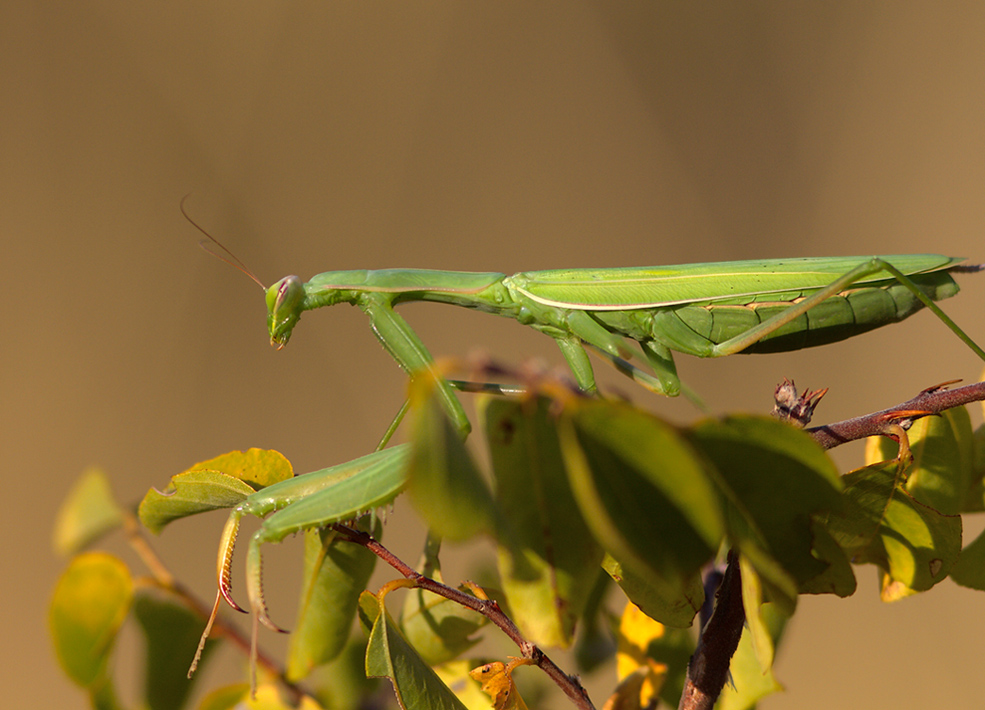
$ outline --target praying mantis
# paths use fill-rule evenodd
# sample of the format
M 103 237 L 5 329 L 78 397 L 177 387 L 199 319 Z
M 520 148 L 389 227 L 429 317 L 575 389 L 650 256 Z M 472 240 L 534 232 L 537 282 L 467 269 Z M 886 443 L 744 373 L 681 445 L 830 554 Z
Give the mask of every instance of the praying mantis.
M 738 353 L 789 351 L 838 341 L 906 318 L 926 305 L 984 361 L 985 354 L 934 302 L 959 292 L 951 273 L 982 270 L 980 266 L 960 266 L 961 259 L 937 255 L 900 255 L 868 258 L 845 257 L 760 260 L 617 269 L 573 269 L 502 274 L 405 269 L 340 271 L 321 273 L 305 283 L 297 276 L 288 276 L 265 289 L 270 343 L 279 349 L 286 345 L 304 311 L 347 302 L 365 311 L 374 333 L 392 357 L 407 373 L 433 369 L 433 359 L 422 341 L 393 307 L 407 301 L 429 301 L 450 304 L 512 318 L 555 339 L 580 389 L 593 394 L 597 388 L 586 345 L 650 390 L 673 397 L 682 392 L 672 351 L 710 359 Z M 461 435 L 467 435 L 470 424 L 449 382 L 440 384 L 442 403 Z M 631 365 L 626 339 L 637 340 L 653 375 Z
M 588 347 L 648 389 L 673 397 L 682 392 L 672 352 L 711 358 L 743 352 L 783 352 L 835 342 L 907 318 L 924 306 L 932 311 L 984 361 L 985 353 L 934 302 L 954 295 L 960 290 L 952 274 L 985 270 L 983 266 L 961 266 L 962 259 L 936 255 L 778 259 L 615 269 L 568 269 L 507 274 L 404 269 L 334 271 L 319 274 L 305 283 L 297 276 L 286 276 L 268 288 L 217 240 L 206 234 L 231 259 L 215 254 L 251 277 L 265 292 L 270 343 L 279 350 L 287 344 L 304 311 L 347 302 L 366 313 L 375 336 L 406 373 L 428 372 L 435 378 L 438 397 L 457 432 L 464 438 L 472 427 L 454 391 L 457 385 L 442 378 L 427 347 L 394 308 L 411 300 L 444 303 L 511 318 L 555 339 L 581 391 L 595 393 L 596 384 Z M 223 533 L 218 562 L 219 591 L 213 616 L 222 597 L 241 612 L 230 595 L 229 568 L 239 521 L 247 513 L 266 519 L 250 542 L 247 565 L 248 590 L 255 621 L 274 629 L 261 594 L 260 546 L 301 530 L 342 521 L 393 499 L 405 485 L 406 444 L 335 467 L 280 483 L 257 492 L 234 509 Z M 631 364 L 627 340 L 636 340 L 653 374 Z
M 586 345 L 615 366 L 618 370 L 659 395 L 678 396 L 682 390 L 672 351 L 709 359 L 742 353 L 791 351 L 835 342 L 902 320 L 926 306 L 985 362 L 985 352 L 934 303 L 960 291 L 951 274 L 985 271 L 985 265 L 962 265 L 963 258 L 926 254 L 862 257 L 817 257 L 716 262 L 650 267 L 558 269 L 515 273 L 442 271 L 425 269 L 344 270 L 321 273 L 304 282 L 296 275 L 288 275 L 267 288 L 242 262 L 187 214 L 182 206 L 183 215 L 210 240 L 201 244 L 212 254 L 242 271 L 265 291 L 270 344 L 280 350 L 287 344 L 303 312 L 346 302 L 363 310 L 383 347 L 407 374 L 426 371 L 438 378 L 441 402 L 463 438 L 472 428 L 452 385 L 435 372 L 432 354 L 394 307 L 413 300 L 444 303 L 511 318 L 555 339 L 580 389 L 592 395 L 597 388 Z M 637 341 L 653 375 L 633 365 L 626 339 Z M 210 242 L 224 253 L 211 250 Z

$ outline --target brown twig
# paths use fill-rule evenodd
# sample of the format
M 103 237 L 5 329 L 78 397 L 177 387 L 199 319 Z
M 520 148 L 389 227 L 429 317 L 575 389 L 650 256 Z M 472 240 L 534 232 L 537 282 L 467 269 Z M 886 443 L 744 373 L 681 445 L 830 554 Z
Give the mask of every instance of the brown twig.
M 888 422 L 895 420 L 906 428 L 906 423 L 920 417 L 935 414 L 976 401 L 985 400 L 985 381 L 951 390 L 945 389 L 947 383 L 928 388 L 910 400 L 884 410 L 835 423 L 806 429 L 826 450 L 848 442 L 884 433 Z
M 741 636 L 745 617 L 742 595 L 738 556 L 733 550 L 728 555 L 728 563 L 716 596 L 715 610 L 704 629 L 698 646 L 689 664 L 686 681 L 679 705 L 679 710 L 711 710 L 727 681 L 730 661 L 736 650 Z
M 331 526 L 339 533 L 340 538 L 364 546 L 406 578 L 413 582 L 413 586 L 446 598 L 481 614 L 501 629 L 519 648 L 524 659 L 539 667 L 560 687 L 576 706 L 584 710 L 595 710 L 587 692 L 576 677 L 565 673 L 535 644 L 525 639 L 515 624 L 502 610 L 497 602 L 491 599 L 482 599 L 436 581 L 419 573 L 397 557 L 368 533 L 342 525 L 338 524 Z

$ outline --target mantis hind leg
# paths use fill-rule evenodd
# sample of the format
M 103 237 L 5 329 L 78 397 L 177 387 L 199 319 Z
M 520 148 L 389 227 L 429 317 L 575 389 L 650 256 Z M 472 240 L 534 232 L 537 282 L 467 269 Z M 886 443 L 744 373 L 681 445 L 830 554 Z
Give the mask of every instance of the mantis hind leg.
M 823 301 L 839 293 L 865 278 L 883 271 L 888 273 L 907 289 L 926 307 L 933 313 L 983 360 L 985 360 L 985 352 L 947 316 L 937 304 L 915 283 L 891 264 L 879 258 L 873 258 L 836 279 L 832 283 L 741 334 L 714 345 L 705 353 L 701 355 L 705 357 L 719 357 L 740 352 L 763 339 L 807 312 Z

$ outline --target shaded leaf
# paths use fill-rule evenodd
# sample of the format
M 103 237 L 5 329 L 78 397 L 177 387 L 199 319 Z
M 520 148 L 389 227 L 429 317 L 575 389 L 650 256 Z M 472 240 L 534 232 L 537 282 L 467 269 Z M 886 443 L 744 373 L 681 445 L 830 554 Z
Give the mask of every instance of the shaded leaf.
M 973 433 L 973 449 L 972 480 L 970 485 L 963 512 L 980 512 L 985 511 L 985 424 L 981 424 Z
M 123 513 L 112 494 L 107 476 L 102 470 L 92 467 L 85 470 L 75 484 L 62 504 L 56 517 L 53 541 L 55 551 L 61 555 L 69 555 L 78 552 L 102 536 L 121 525 L 123 521 Z
M 572 489 L 584 517 L 600 544 L 621 564 L 624 574 L 630 573 L 659 588 L 658 593 L 665 599 L 681 598 L 683 604 L 695 605 L 686 595 L 701 567 L 715 554 L 723 536 L 724 524 L 719 496 L 701 459 L 675 428 L 650 415 L 620 403 L 591 400 L 567 408 L 559 422 L 561 447 Z
M 555 421 L 548 413 L 549 402 L 542 398 L 525 402 L 492 397 L 484 401 L 485 406 L 480 410 L 488 440 L 496 486 L 496 498 L 502 522 L 497 533 L 499 570 L 502 587 L 512 610 L 514 620 L 527 638 L 537 644 L 566 648 L 571 643 L 576 620 L 581 616 L 604 554 L 581 515 L 568 481 L 557 437 Z
M 811 515 L 839 508 L 841 484 L 837 469 L 824 451 L 807 433 L 769 417 L 735 416 L 719 420 L 706 420 L 688 432 L 688 438 L 697 449 L 711 460 L 725 482 L 745 524 L 737 526 L 735 517 L 730 517 L 730 533 L 735 543 L 767 583 L 785 587 L 775 568 L 768 564 L 764 556 L 749 548 L 750 544 L 761 546 L 798 585 L 824 572 L 829 564 L 812 554 Z
M 950 577 L 959 585 L 970 588 L 985 591 L 985 531 L 962 550 L 956 563 L 950 572 Z
M 891 461 L 863 468 L 845 475 L 845 499 L 849 504 L 844 513 L 831 515 L 826 522 L 828 529 L 855 562 L 876 564 L 893 580 L 912 590 L 925 591 L 947 576 L 960 554 L 962 520 L 957 516 L 946 516 L 914 499 L 904 490 L 896 486 L 897 464 Z
M 944 514 L 960 513 L 975 502 L 969 500 L 973 485 L 974 437 L 968 412 L 964 406 L 944 411 L 938 416 L 929 416 L 917 420 L 907 432 L 914 462 L 907 469 L 906 490 L 917 500 Z M 885 437 L 869 437 L 866 448 L 866 463 L 870 464 L 896 457 L 898 448 L 896 443 Z
M 650 700 L 652 693 L 643 690 L 646 683 L 651 683 L 654 677 L 659 677 L 661 685 L 667 673 L 666 667 L 653 661 L 649 661 L 652 666 L 641 666 L 633 672 L 620 680 L 603 706 L 603 710 L 646 710 L 654 706 Z M 649 699 L 645 702 L 640 699 L 644 697 Z
M 437 390 L 424 379 L 415 380 L 411 395 L 412 405 L 416 411 L 412 437 L 412 453 L 409 468 L 409 491 L 413 504 L 435 534 L 453 540 L 464 540 L 484 532 L 491 532 L 495 527 L 495 508 L 486 482 L 434 394 Z
M 689 627 L 704 601 L 705 596 L 700 574 L 696 574 L 679 590 L 672 590 L 658 577 L 645 566 L 636 571 L 626 568 L 608 553 L 603 560 L 602 566 L 605 571 L 620 587 L 632 603 L 639 607 L 647 616 L 665 625 L 677 628 Z
M 400 618 L 400 627 L 406 638 L 428 664 L 434 666 L 447 663 L 473 646 L 479 639 L 472 635 L 489 620 L 485 617 L 457 603 L 419 588 L 411 588 L 406 595 Z M 440 538 L 428 534 L 423 555 L 416 569 L 420 574 L 444 584 L 440 566 Z M 458 589 L 476 597 L 476 591 L 463 584 Z M 464 679 L 468 677 L 467 668 L 463 671 Z M 453 688 L 457 695 L 461 697 L 459 689 Z
M 801 594 L 834 594 L 843 598 L 850 596 L 856 591 L 857 583 L 851 563 L 845 552 L 824 525 L 816 520 L 812 520 L 811 530 L 813 535 L 813 554 L 821 560 L 827 561 L 829 565 L 825 571 L 801 584 L 799 590 Z
M 91 707 L 95 710 L 123 710 L 124 706 L 120 702 L 117 696 L 114 684 L 109 676 L 107 671 L 103 670 L 95 682 L 89 686 L 89 699 Z
M 584 674 L 592 671 L 614 656 L 616 649 L 616 642 L 609 630 L 608 615 L 604 602 L 613 580 L 605 570 L 599 569 L 596 573 L 596 580 L 593 585 L 581 619 L 575 642 L 574 653 L 578 668 Z
M 383 681 L 366 677 L 365 668 L 366 642 L 364 634 L 352 634 L 343 651 L 328 664 L 318 667 L 304 680 L 304 686 L 314 688 L 314 695 L 327 710 L 348 710 L 374 703 L 370 698 L 378 697 Z
M 349 637 L 360 593 L 365 589 L 374 568 L 377 557 L 363 546 L 347 543 L 333 543 L 334 533 L 329 530 L 308 530 L 305 534 L 304 575 L 296 624 L 290 638 L 286 673 L 289 679 L 295 681 L 305 677 L 315 667 L 334 659 L 344 648 Z M 374 516 L 372 529 L 370 519 L 364 518 L 357 526 L 378 538 L 382 531 L 382 523 Z
M 188 663 L 195 653 L 201 632 L 201 619 L 186 607 L 169 601 L 160 600 L 148 594 L 140 594 L 134 600 L 133 611 L 146 641 L 146 654 L 144 688 L 144 698 L 149 710 L 177 710 L 184 705 L 198 675 L 188 678 Z M 199 664 L 200 670 L 216 643 L 210 641 L 206 646 Z
M 738 647 L 730 662 L 730 673 L 732 677 L 732 684 L 726 684 L 716 706 L 717 710 L 748 710 L 754 707 L 759 700 L 773 693 L 783 690 L 783 686 L 776 680 L 771 669 L 764 669 L 759 660 L 748 625 L 743 630 Z M 758 614 L 764 631 L 771 640 L 771 645 L 775 645 L 779 640 L 788 617 L 773 604 L 764 604 Z
M 360 596 L 359 611 L 361 620 L 372 625 L 366 652 L 366 672 L 368 676 L 389 678 L 400 706 L 405 710 L 466 710 L 464 706 L 407 642 L 380 605 L 376 597 L 367 591 Z
M 92 552 L 81 554 L 72 560 L 57 582 L 49 609 L 49 625 L 57 657 L 64 671 L 78 685 L 88 687 L 99 681 L 104 672 L 118 632 L 129 610 L 133 594 L 133 585 L 128 568 L 121 560 L 107 553 Z
M 405 636 L 426 663 L 432 666 L 446 663 L 456 658 L 480 641 L 473 634 L 487 622 L 486 617 L 457 603 L 421 589 L 412 589 L 408 592 L 401 619 L 400 626 Z
M 151 488 L 141 502 L 138 511 L 142 524 L 153 533 L 157 534 L 169 523 L 177 519 L 216 509 L 234 507 L 255 492 L 250 486 L 235 477 L 217 471 L 194 471 L 175 475 L 164 492 Z

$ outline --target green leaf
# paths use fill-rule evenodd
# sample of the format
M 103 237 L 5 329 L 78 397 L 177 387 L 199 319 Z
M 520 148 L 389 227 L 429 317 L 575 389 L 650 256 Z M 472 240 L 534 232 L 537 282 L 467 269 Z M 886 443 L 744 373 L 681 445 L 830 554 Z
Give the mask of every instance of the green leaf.
M 985 511 L 985 424 L 981 424 L 973 433 L 973 456 L 971 482 L 965 504 L 962 512 L 980 512 Z
M 548 412 L 549 401 L 542 398 L 528 402 L 493 397 L 485 400 L 481 412 L 489 445 L 496 486 L 497 505 L 502 513 L 498 534 L 498 563 L 502 587 L 512 610 L 513 619 L 527 638 L 540 645 L 565 648 L 571 644 L 575 623 L 583 611 L 604 554 L 581 515 L 568 481 L 558 441 L 555 422 Z
M 365 671 L 366 639 L 362 633 L 351 635 L 343 651 L 327 664 L 316 668 L 304 681 L 304 686 L 313 688 L 315 697 L 327 710 L 347 710 L 365 706 L 367 698 L 379 698 L 383 683 L 378 679 L 367 678 Z
M 895 460 L 859 469 L 846 475 L 844 495 L 848 505 L 843 513 L 830 515 L 826 522 L 828 529 L 846 552 L 857 563 L 870 563 L 878 565 L 892 581 L 915 591 L 925 591 L 947 576 L 960 554 L 962 524 L 960 516 L 947 516 L 917 501 L 906 491 L 896 486 L 897 466 Z
M 773 693 L 783 690 L 783 686 L 776 680 L 771 669 L 763 667 L 756 651 L 750 626 L 745 626 L 738 647 L 730 663 L 731 684 L 726 684 L 716 705 L 716 710 L 748 710 L 754 707 L 759 700 Z M 757 614 L 761 621 L 762 633 L 767 634 L 771 645 L 775 645 L 779 640 L 788 617 L 773 604 L 765 604 Z
M 201 676 L 201 670 L 215 644 L 212 640 L 207 643 L 199 664 L 199 673 L 191 679 L 187 678 L 189 659 L 194 656 L 201 632 L 202 620 L 185 606 L 162 600 L 148 594 L 140 594 L 135 599 L 133 609 L 146 641 L 146 660 L 144 701 L 150 710 L 176 710 L 183 707 L 196 679 Z
M 75 554 L 96 540 L 122 524 L 124 515 L 112 494 L 107 476 L 100 469 L 92 467 L 83 472 L 64 501 L 56 517 L 53 541 L 56 552 L 61 555 Z
M 830 563 L 827 569 L 822 573 L 801 584 L 799 590 L 801 594 L 833 594 L 844 598 L 852 595 L 856 591 L 857 583 L 850 560 L 826 527 L 817 520 L 812 520 L 811 529 L 813 536 L 813 555 Z
M 488 621 L 481 614 L 448 599 L 420 589 L 412 589 L 408 591 L 401 618 L 400 626 L 405 636 L 426 663 L 431 666 L 447 663 L 465 652 L 480 640 L 473 635 Z M 461 589 L 468 594 L 468 589 Z
M 965 587 L 985 591 L 985 531 L 962 550 L 956 563 L 950 572 L 950 576 L 954 582 Z
M 907 432 L 913 459 L 907 471 L 906 490 L 917 500 L 944 514 L 955 514 L 974 507 L 974 501 L 969 499 L 973 486 L 974 437 L 968 412 L 964 406 L 944 411 L 938 416 L 930 416 L 917 420 Z M 897 444 L 885 437 L 872 437 L 867 441 L 866 462 L 872 463 L 897 457 Z
M 745 628 L 750 638 L 755 658 L 761 671 L 766 672 L 772 668 L 775 650 L 772 638 L 761 614 L 763 606 L 762 584 L 754 568 L 744 556 L 740 555 L 738 559 L 740 572 L 742 599 L 746 621 Z
M 364 591 L 360 598 L 360 618 L 372 625 L 366 653 L 366 674 L 372 677 L 386 677 L 391 681 L 399 704 L 403 710 L 466 710 L 464 706 L 407 642 L 374 595 Z
M 588 674 L 613 657 L 616 650 L 615 642 L 608 630 L 608 613 L 605 606 L 605 600 L 611 585 L 611 578 L 604 569 L 596 571 L 597 577 L 591 590 L 575 641 L 574 655 L 579 671 Z
M 400 620 L 400 627 L 406 638 L 426 662 L 433 667 L 451 661 L 476 644 L 480 640 L 472 635 L 487 622 L 486 617 L 457 603 L 419 588 L 412 588 L 406 594 Z M 439 556 L 441 539 L 429 534 L 424 552 L 416 570 L 423 575 L 443 584 Z M 475 594 L 464 585 L 459 589 L 468 594 Z
M 118 632 L 129 610 L 133 594 L 133 585 L 128 568 L 120 559 L 101 551 L 82 554 L 73 559 L 57 581 L 49 610 L 49 625 L 58 659 L 63 669 L 73 682 L 84 687 L 91 687 L 101 681 Z
M 198 710 L 322 710 L 322 706 L 314 699 L 306 694 L 302 696 L 299 704 L 291 703 L 282 691 L 274 684 L 262 684 L 257 687 L 256 698 L 251 698 L 249 684 L 241 683 L 218 688 L 205 696 L 197 706 Z
M 305 534 L 304 576 L 297 620 L 290 638 L 287 666 L 287 677 L 293 681 L 303 679 L 316 666 L 324 664 L 333 659 L 343 650 L 349 637 L 360 593 L 365 589 L 378 557 L 364 547 L 349 543 L 333 543 L 334 532 L 323 530 L 308 530 Z M 378 538 L 383 526 L 374 515 L 371 533 Z M 359 524 L 360 529 L 370 531 L 370 518 L 364 518 Z
M 730 531 L 736 545 L 756 567 L 765 582 L 781 583 L 775 569 L 765 563 L 765 557 L 748 548 L 752 542 L 761 546 L 798 585 L 824 572 L 830 564 L 812 555 L 813 539 L 810 516 L 839 508 L 841 484 L 837 469 L 823 450 L 808 434 L 789 425 L 767 417 L 734 416 L 719 420 L 708 420 L 697 425 L 687 436 L 693 445 L 712 461 L 726 483 L 745 525 L 738 525 L 735 516 L 730 517 Z
M 704 601 L 704 591 L 700 575 L 694 574 L 681 590 L 671 591 L 661 579 L 644 567 L 638 572 L 631 568 L 627 569 L 608 553 L 603 560 L 602 566 L 605 571 L 619 586 L 630 600 L 648 616 L 669 627 L 680 628 L 689 627 Z
M 416 413 L 413 430 L 408 490 L 414 505 L 436 535 L 453 540 L 464 540 L 484 532 L 491 532 L 495 527 L 495 509 L 488 486 L 433 393 L 434 387 L 425 387 L 425 382 L 412 389 L 411 401 Z
M 95 710 L 124 710 L 124 706 L 120 702 L 117 696 L 114 684 L 109 676 L 107 671 L 103 670 L 96 681 L 88 687 L 90 706 Z
M 173 476 L 166 490 L 162 492 L 152 488 L 141 501 L 138 512 L 142 524 L 155 534 L 159 533 L 168 523 L 178 519 L 203 512 L 236 506 L 255 492 L 250 486 L 235 477 L 217 471 L 194 471 Z
M 719 497 L 703 461 L 674 427 L 648 414 L 621 403 L 589 400 L 567 407 L 559 422 L 561 447 L 571 485 L 581 512 L 597 540 L 620 564 L 624 574 L 631 574 L 654 586 L 660 596 L 697 608 L 689 594 L 696 574 L 716 552 L 724 534 L 724 521 Z

